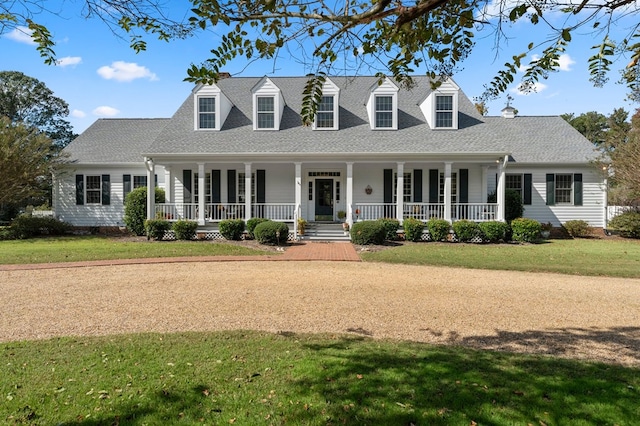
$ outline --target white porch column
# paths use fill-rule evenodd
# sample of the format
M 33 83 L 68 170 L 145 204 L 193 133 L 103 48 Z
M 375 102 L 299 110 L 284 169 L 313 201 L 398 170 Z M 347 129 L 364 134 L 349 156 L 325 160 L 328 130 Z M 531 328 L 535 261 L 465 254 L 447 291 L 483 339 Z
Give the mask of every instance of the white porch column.
M 353 166 L 354 162 L 347 162 L 346 165 L 347 169 L 346 170 L 346 213 L 347 211 L 346 221 L 350 227 L 353 223 Z
M 302 174 L 301 167 L 302 163 L 296 161 L 295 166 L 295 207 L 296 213 L 301 214 L 302 192 Z M 298 226 L 295 223 L 294 226 Z
M 169 166 L 165 166 L 165 203 L 169 203 L 173 202 L 173 183 L 171 171 L 171 167 Z
M 452 221 L 452 206 L 451 202 L 452 188 L 452 181 L 451 176 L 452 166 L 452 162 L 445 162 L 444 177 L 444 219 L 450 222 Z
M 482 166 L 481 177 L 481 201 L 482 203 L 486 203 L 488 198 L 488 177 L 487 179 L 489 166 Z
M 497 215 L 496 220 L 501 221 L 505 221 L 505 193 L 506 181 L 505 168 L 506 162 L 501 158 L 498 162 L 497 168 L 498 180 L 496 192 L 496 197 L 498 205 L 497 208 Z
M 402 224 L 403 220 L 404 202 L 404 162 L 397 162 L 397 171 L 396 202 L 396 219 Z
M 244 163 L 245 169 L 245 218 L 245 222 L 252 218 L 251 214 L 252 200 L 252 163 L 248 162 Z
M 147 219 L 151 220 L 155 218 L 155 165 L 152 158 L 145 157 L 145 164 L 147 171 Z
M 204 163 L 198 163 L 198 210 L 198 224 L 202 227 L 205 223 L 205 207 L 206 199 L 205 176 L 205 172 Z

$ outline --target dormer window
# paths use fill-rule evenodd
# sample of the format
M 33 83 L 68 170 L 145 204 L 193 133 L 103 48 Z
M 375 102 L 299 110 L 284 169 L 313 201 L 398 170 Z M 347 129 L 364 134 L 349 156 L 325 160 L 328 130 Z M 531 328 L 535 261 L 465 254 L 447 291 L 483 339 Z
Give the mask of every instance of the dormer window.
M 253 129 L 265 131 L 272 130 L 279 130 L 285 107 L 285 101 L 279 87 L 275 85 L 273 81 L 266 76 L 257 84 L 252 88 L 253 110 Z
M 216 129 L 216 97 L 198 97 L 198 129 Z
M 316 128 L 321 128 L 325 129 L 327 128 L 334 129 L 334 96 L 322 96 L 321 102 L 319 103 L 316 116 Z
M 274 106 L 275 104 L 273 96 L 257 96 L 257 129 L 275 129 L 275 111 Z
M 224 124 L 233 105 L 217 85 L 199 85 L 194 90 L 194 130 L 211 131 L 220 131 Z
M 379 85 L 377 81 L 371 88 L 369 96 L 366 103 L 370 126 L 374 130 L 397 130 L 398 126 L 398 95 L 399 87 L 386 77 Z
M 458 100 L 460 89 L 451 79 L 447 79 L 435 90 L 429 92 L 426 96 L 419 104 L 421 110 L 425 118 L 431 129 L 438 130 L 453 130 L 458 129 Z
M 382 128 L 393 128 L 393 96 L 375 96 L 375 128 L 379 129 Z
M 436 107 L 435 111 L 436 117 L 436 128 L 453 128 L 453 95 L 436 95 Z

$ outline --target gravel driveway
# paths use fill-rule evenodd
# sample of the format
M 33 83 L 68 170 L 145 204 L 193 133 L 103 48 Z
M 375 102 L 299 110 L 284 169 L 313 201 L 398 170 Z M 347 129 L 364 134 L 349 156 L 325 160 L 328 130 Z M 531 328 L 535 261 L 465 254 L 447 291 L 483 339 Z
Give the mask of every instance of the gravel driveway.
M 640 366 L 640 280 L 497 271 L 486 271 L 417 266 L 395 266 L 375 263 L 328 262 L 248 262 L 185 263 L 146 265 L 128 265 L 44 270 L 0 271 L 0 342 L 74 335 L 100 335 L 151 331 L 161 332 L 251 329 L 273 332 L 330 333 L 354 333 L 368 336 L 522 352 L 538 353 Z

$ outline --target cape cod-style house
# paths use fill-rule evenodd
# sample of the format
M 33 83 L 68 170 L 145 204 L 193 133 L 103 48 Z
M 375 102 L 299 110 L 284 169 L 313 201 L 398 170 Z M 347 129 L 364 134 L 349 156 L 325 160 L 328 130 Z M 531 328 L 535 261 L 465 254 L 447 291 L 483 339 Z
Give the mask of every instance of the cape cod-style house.
M 153 182 L 166 191 L 166 203 L 153 205 L 153 190 L 149 191 L 148 217 L 196 220 L 203 229 L 227 218 L 263 217 L 294 224 L 299 216 L 310 222 L 336 221 L 341 211 L 346 213 L 346 222 L 389 217 L 401 220 L 411 216 L 425 221 L 434 216 L 452 221 L 464 218 L 475 221 L 504 220 L 504 189 L 514 189 L 522 195 L 526 217 L 558 226 L 568 220 L 583 219 L 596 228 L 604 226 L 606 194 L 603 178 L 591 164 L 596 156 L 593 145 L 559 116 L 515 116 L 514 109 L 507 106 L 499 117 L 483 117 L 451 78 L 433 91 L 426 77 L 415 77 L 415 86 L 409 90 L 399 87 L 391 78 L 327 77 L 314 125 L 303 128 L 299 114 L 306 77 L 224 78 L 215 85 L 197 85 L 172 117 L 167 119 L 99 119 L 65 149 L 73 161 L 69 171 L 57 177 L 54 192 L 55 215 L 76 226 L 100 227 L 123 226 L 124 200 L 129 190 Z

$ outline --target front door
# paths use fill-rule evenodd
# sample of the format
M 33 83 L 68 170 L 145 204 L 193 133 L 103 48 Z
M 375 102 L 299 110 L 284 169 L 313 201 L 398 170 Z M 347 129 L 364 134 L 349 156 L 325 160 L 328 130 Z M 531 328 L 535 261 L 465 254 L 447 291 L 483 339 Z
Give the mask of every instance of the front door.
M 333 179 L 317 179 L 315 182 L 316 186 L 315 199 L 315 221 L 333 221 Z

